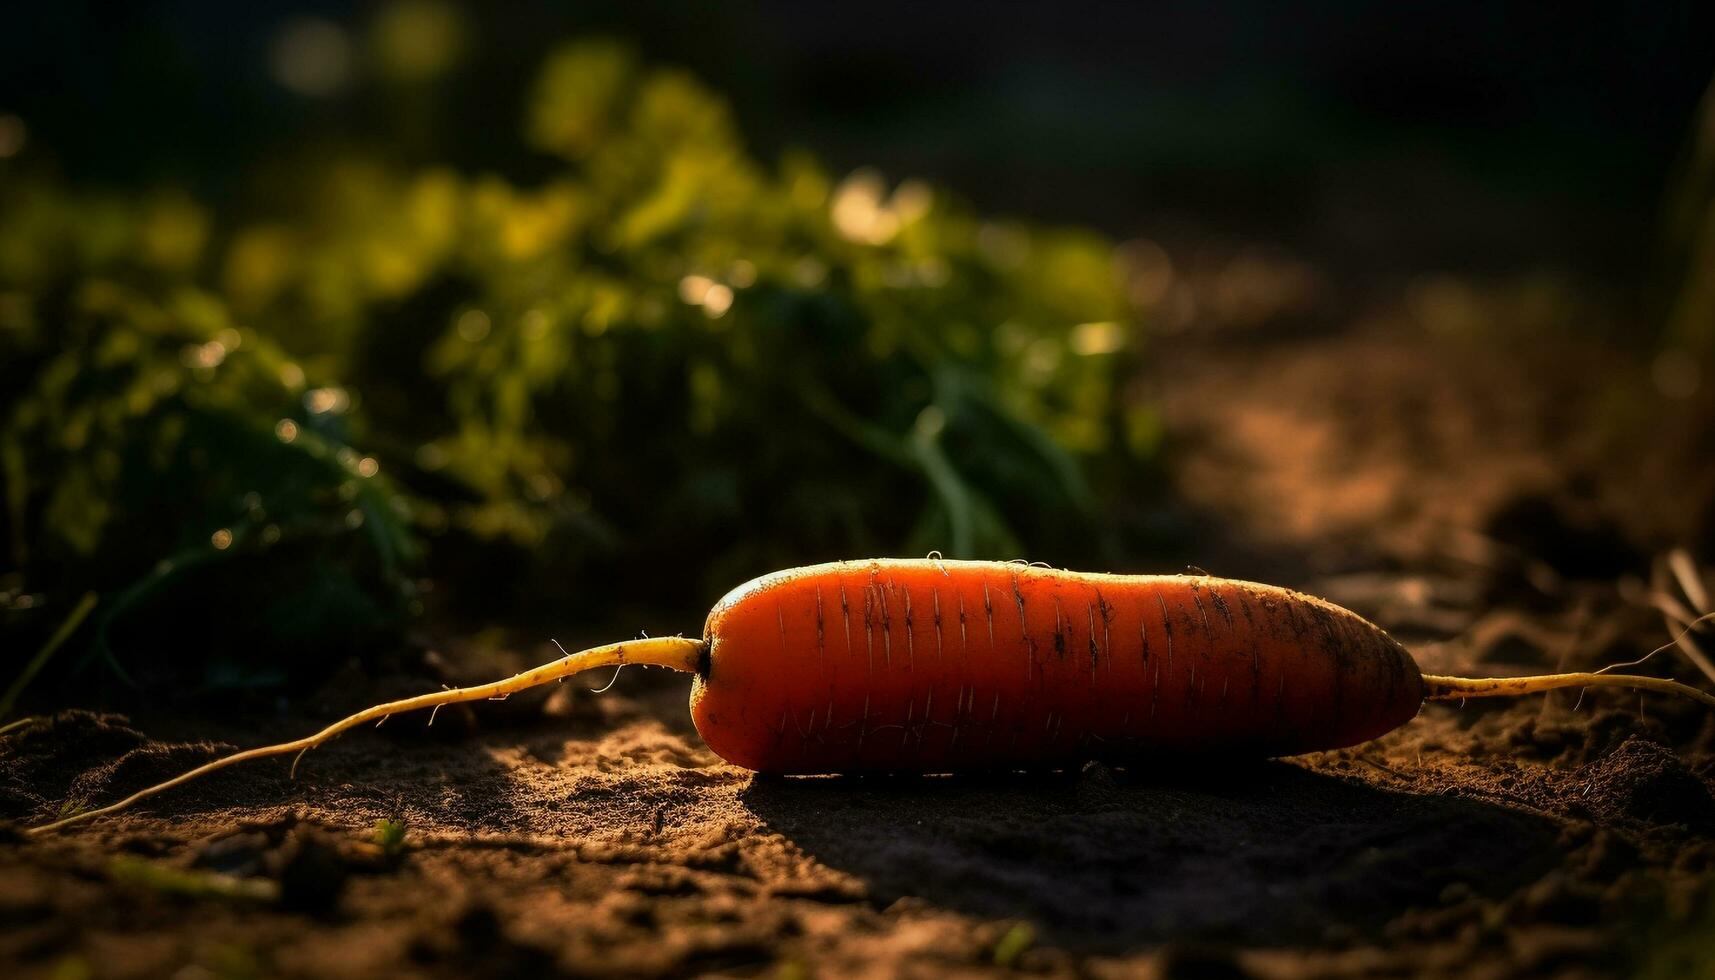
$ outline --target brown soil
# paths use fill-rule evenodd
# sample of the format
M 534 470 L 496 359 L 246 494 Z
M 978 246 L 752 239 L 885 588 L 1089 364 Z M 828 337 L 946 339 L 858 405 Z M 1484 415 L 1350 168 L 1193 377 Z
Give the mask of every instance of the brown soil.
M 545 694 L 390 723 L 311 752 L 292 781 L 280 759 L 231 770 L 110 819 L 39 841 L 0 831 L 0 960 L 25 976 L 490 976 L 986 976 L 1013 971 L 1065 976 L 1674 975 L 1714 954 L 1715 718 L 1691 706 L 1611 692 L 1429 707 L 1412 725 L 1359 748 L 1271 763 L 977 778 L 765 780 L 719 762 L 688 726 L 684 679 L 636 671 L 598 698 L 567 685 Z M 1394 325 L 1337 337 L 1176 339 L 1158 344 L 1147 384 L 1165 407 L 1179 457 L 1173 518 L 1199 526 L 1198 564 L 1220 574 L 1268 577 L 1330 596 L 1395 630 L 1432 670 L 1500 673 L 1589 666 L 1639 655 L 1666 638 L 1662 617 L 1639 604 L 1653 552 L 1701 533 L 1709 472 L 1687 448 L 1708 437 L 1691 406 L 1645 403 L 1648 439 L 1633 416 L 1609 412 L 1611 389 L 1643 384 L 1644 369 L 1604 349 L 1476 346 Z M 240 727 L 207 719 L 70 713 L 0 738 L 0 817 L 34 823 L 72 800 L 106 801 L 225 749 L 299 735 L 350 709 L 434 683 L 427 667 L 398 677 L 343 677 L 314 699 Z M 372 830 L 383 817 L 404 821 L 404 849 L 384 854 Z M 1655 667 L 1695 677 L 1669 653 Z

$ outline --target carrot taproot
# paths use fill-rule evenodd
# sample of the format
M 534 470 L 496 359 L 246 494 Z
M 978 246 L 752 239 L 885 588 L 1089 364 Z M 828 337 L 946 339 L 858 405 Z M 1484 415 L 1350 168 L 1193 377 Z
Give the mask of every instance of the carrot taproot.
M 407 711 L 511 695 L 591 668 L 638 663 L 695 673 L 690 710 L 699 734 L 716 754 L 741 767 L 778 774 L 956 771 L 1063 767 L 1094 759 L 1128 766 L 1191 753 L 1263 758 L 1343 747 L 1375 738 L 1411 720 L 1425 701 L 1521 695 L 1565 687 L 1614 686 L 1677 694 L 1715 707 L 1715 696 L 1671 680 L 1633 675 L 1582 672 L 1506 679 L 1424 676 L 1406 649 L 1355 612 L 1287 589 L 1202 575 L 1146 576 L 1078 573 L 1032 565 L 931 559 L 831 563 L 779 572 L 744 584 L 716 603 L 701 638 L 660 637 L 594 647 L 490 684 L 444 690 L 373 706 L 299 740 L 237 752 L 103 807 L 31 829 L 36 834 L 111 813 L 211 772 L 251 759 L 306 752 L 354 726 Z
M 1056 766 L 1092 758 L 1121 762 L 1165 750 L 1276 756 L 1355 744 L 1410 720 L 1424 699 L 1420 674 L 1407 652 L 1377 628 L 1344 609 L 1282 589 L 1200 576 L 1134 576 L 1081 574 L 1016 564 L 919 561 L 878 561 L 791 570 L 752 581 L 720 601 L 707 622 L 708 663 L 692 691 L 692 714 L 700 734 L 717 754 L 747 768 L 768 772 L 947 771 L 981 768 Z

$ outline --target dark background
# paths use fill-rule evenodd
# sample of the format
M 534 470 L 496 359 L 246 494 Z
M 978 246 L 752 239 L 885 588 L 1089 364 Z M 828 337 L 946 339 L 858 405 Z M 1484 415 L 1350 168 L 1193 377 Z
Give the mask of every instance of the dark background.
M 684 65 L 735 101 L 739 123 L 764 159 L 792 145 L 812 148 L 838 172 L 864 164 L 953 186 L 984 210 L 1095 225 L 1116 235 L 1261 237 L 1360 277 L 1431 267 L 1466 273 L 1546 265 L 1625 282 L 1649 273 L 1663 188 L 1685 144 L 1690 116 L 1715 67 L 1715 6 L 1699 2 L 1553 6 L 1482 3 L 1134 4 L 681 3 L 650 0 L 548 5 L 473 5 L 465 10 L 465 58 L 436 84 L 435 123 L 389 142 L 403 162 L 441 161 L 525 179 L 548 165 L 517 148 L 517 105 L 545 51 L 563 37 L 602 32 L 634 41 L 650 62 Z M 369 4 L 51 3 L 11 10 L 0 33 L 0 109 L 20 114 L 74 181 L 187 183 L 199 197 L 218 202 L 238 177 L 283 147 L 397 126 L 398 94 L 362 84 L 347 98 L 320 100 L 293 95 L 267 75 L 267 45 L 284 24 L 309 14 L 358 30 L 376 9 Z

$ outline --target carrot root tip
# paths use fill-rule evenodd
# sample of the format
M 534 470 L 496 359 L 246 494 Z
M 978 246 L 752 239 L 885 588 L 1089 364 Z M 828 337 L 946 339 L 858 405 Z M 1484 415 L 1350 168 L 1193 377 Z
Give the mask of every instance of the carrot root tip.
M 1715 709 L 1715 695 L 1673 680 L 1639 675 L 1613 674 L 1597 672 L 1579 672 L 1518 677 L 1471 678 L 1423 674 L 1426 701 L 1462 700 L 1468 698 L 1525 696 L 1564 688 L 1612 687 L 1656 692 L 1688 698 Z

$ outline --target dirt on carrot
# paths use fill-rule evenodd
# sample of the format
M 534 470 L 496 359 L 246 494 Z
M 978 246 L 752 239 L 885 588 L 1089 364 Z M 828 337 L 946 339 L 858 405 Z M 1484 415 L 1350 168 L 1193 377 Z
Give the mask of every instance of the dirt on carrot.
M 378 700 L 503 672 L 497 664 L 454 655 L 401 657 L 393 674 L 343 676 L 309 699 L 221 714 L 67 712 L 1 736 L 0 960 L 31 976 L 986 976 L 1017 972 L 1062 976 L 1607 976 L 1669 969 L 1686 936 L 1708 927 L 1715 894 L 1715 719 L 1698 706 L 1623 693 L 1566 691 L 1522 701 L 1433 704 L 1404 729 L 1351 749 L 1243 767 L 1160 766 L 986 778 L 760 778 L 721 762 L 698 741 L 685 709 L 687 677 L 633 670 L 599 698 L 575 683 L 426 717 L 398 717 L 310 752 L 290 779 L 288 758 L 232 768 L 74 832 L 26 842 L 15 828 L 117 797 L 233 748 L 290 738 Z M 1579 363 L 1607 363 L 1601 350 L 1475 350 L 1396 329 L 1268 342 L 1187 338 L 1164 349 L 1150 376 L 1181 460 L 1170 516 L 1204 530 L 1171 560 L 1322 593 L 1389 628 L 1431 672 L 1582 670 L 1638 655 L 1666 639 L 1662 618 L 1634 602 L 1659 547 L 1700 534 L 1695 493 L 1663 501 L 1660 486 L 1697 486 L 1671 411 L 1651 441 L 1589 423 L 1600 393 L 1581 390 Z M 537 636 L 482 653 L 515 668 L 543 658 Z

